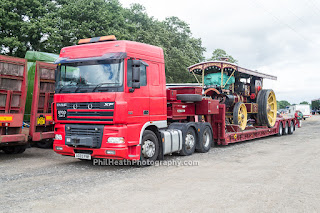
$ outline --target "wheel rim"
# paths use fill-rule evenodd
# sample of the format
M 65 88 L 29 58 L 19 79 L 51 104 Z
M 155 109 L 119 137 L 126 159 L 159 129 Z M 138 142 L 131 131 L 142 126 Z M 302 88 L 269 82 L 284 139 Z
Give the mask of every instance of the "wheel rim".
M 242 103 L 239 108 L 238 113 L 238 125 L 240 126 L 241 130 L 244 130 L 247 124 L 247 110 L 245 104 Z
M 268 121 L 270 125 L 270 126 L 274 126 L 276 121 L 277 113 L 277 104 L 275 95 L 276 94 L 272 91 L 271 90 L 268 96 L 267 103 L 267 111 Z
M 186 147 L 187 150 L 191 150 L 194 146 L 195 142 L 195 139 L 193 135 L 189 133 L 186 135 L 185 141 Z
M 155 144 L 154 142 L 150 140 L 146 140 L 144 143 L 144 145 L 142 147 L 142 154 L 145 156 L 143 157 L 149 158 L 153 157 L 155 153 Z
M 283 125 L 279 124 L 279 134 L 282 135 L 282 129 L 283 131 L 282 127 L 282 126 Z
M 210 136 L 208 132 L 209 131 L 205 131 L 203 135 L 203 143 L 204 147 L 208 147 L 208 146 L 210 142 Z

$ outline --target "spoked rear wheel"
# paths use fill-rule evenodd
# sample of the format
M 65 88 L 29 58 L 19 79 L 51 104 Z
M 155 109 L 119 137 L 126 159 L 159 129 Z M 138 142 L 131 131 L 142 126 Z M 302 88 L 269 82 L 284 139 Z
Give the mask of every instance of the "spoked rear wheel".
M 276 123 L 277 113 L 277 105 L 276 98 L 275 94 L 273 90 L 261 90 L 258 95 L 257 99 L 258 107 L 258 121 L 259 125 L 266 125 L 270 128 L 274 127 L 275 123 Z

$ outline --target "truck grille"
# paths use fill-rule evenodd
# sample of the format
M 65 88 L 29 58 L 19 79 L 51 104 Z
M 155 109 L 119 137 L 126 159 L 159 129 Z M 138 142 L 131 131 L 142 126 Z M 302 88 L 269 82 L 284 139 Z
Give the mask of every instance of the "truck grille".
M 103 134 L 103 125 L 71 125 L 67 124 L 65 128 L 66 136 L 66 137 L 65 141 L 66 145 L 77 147 L 81 147 L 100 148 L 101 146 Z
M 58 120 L 65 120 L 86 121 L 96 121 L 113 122 L 114 108 L 114 102 L 79 102 L 75 103 L 58 103 L 56 104 L 57 112 L 57 116 Z

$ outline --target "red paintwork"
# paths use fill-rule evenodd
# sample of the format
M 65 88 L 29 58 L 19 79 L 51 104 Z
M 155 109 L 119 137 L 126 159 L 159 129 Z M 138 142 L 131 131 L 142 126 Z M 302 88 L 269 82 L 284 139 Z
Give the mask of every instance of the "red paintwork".
M 0 55 L 0 60 L 1 66 L 5 66 L 5 64 L 9 64 L 14 65 L 23 66 L 23 73 L 13 75 L 12 73 L 0 73 L 0 80 L 9 79 L 16 80 L 16 83 L 21 80 L 21 87 L 15 90 L 0 89 L 0 93 L 3 97 L 6 95 L 5 105 L 0 106 L 0 124 L 1 122 L 0 131 L 0 146 L 5 146 L 9 143 L 13 144 L 23 144 L 27 143 L 25 135 L 21 134 L 22 130 L 23 117 L 25 108 L 26 97 L 27 87 L 27 61 L 24 59 L 6 56 Z M 18 99 L 15 99 L 15 103 L 13 97 L 17 97 L 18 95 Z M 3 119 L 11 118 L 8 120 L 3 120 Z M 7 131 L 5 125 L 8 125 Z M 0 69 L 4 70 L 3 67 Z
M 177 94 L 195 94 L 202 95 L 202 87 L 175 87 L 173 88 L 169 88 L 169 90 L 176 90 L 177 92 Z
M 56 65 L 48 63 L 36 61 L 36 67 L 34 81 L 33 97 L 32 102 L 30 121 L 30 129 L 29 133 L 32 141 L 38 141 L 50 138 L 54 138 L 53 123 L 53 116 L 51 106 L 53 100 L 54 88 L 55 81 L 54 76 Z M 41 125 L 37 124 L 37 118 L 40 116 L 45 116 L 46 120 L 45 125 Z
M 207 98 L 208 99 L 204 99 L 200 102 L 197 102 L 196 105 L 196 114 L 199 115 L 204 115 L 217 114 L 219 113 L 219 109 L 218 104 L 219 104 L 219 100 L 214 100 Z
M 110 42 L 104 42 L 68 47 L 61 49 L 60 57 L 77 58 L 98 57 L 107 53 L 118 52 L 127 52 L 127 57 L 124 62 L 125 71 L 124 80 L 124 92 L 106 92 L 86 93 L 64 94 L 54 94 L 54 103 L 91 102 L 115 102 L 114 111 L 113 121 L 84 121 L 79 120 L 75 121 L 70 120 L 66 121 L 58 121 L 56 113 L 53 118 L 56 122 L 55 129 L 55 133 L 65 135 L 65 123 L 101 124 L 105 124 L 104 131 L 104 135 L 101 149 L 94 149 L 92 157 L 113 158 L 140 159 L 140 150 L 139 141 L 141 128 L 147 121 L 167 120 L 166 95 L 166 84 L 163 51 L 161 48 L 145 44 L 128 41 L 112 41 Z M 127 59 L 134 58 L 143 60 L 149 65 L 147 68 L 147 86 L 142 86 L 131 94 L 127 85 L 127 78 L 126 74 L 127 66 Z M 64 137 L 62 141 L 55 140 L 54 146 L 54 150 L 58 153 L 66 155 L 74 155 L 74 149 L 64 145 Z M 108 136 L 120 137 L 124 137 L 126 144 L 119 145 L 106 143 Z M 116 155 L 106 155 L 104 150 L 109 150 L 116 149 Z M 55 146 L 63 146 L 63 152 L 56 150 Z M 150 111 L 147 115 L 142 112 L 146 110 Z M 82 149 L 88 150 L 86 147 Z
M 55 140 L 54 145 L 54 151 L 63 155 L 75 156 L 75 150 L 92 150 L 92 158 L 129 159 L 131 160 L 140 158 L 140 147 L 139 143 L 141 131 L 144 124 L 149 121 L 159 121 L 168 120 L 168 122 L 177 121 L 194 121 L 196 115 L 203 115 L 206 122 L 211 123 L 213 130 L 213 138 L 220 145 L 225 145 L 236 142 L 243 141 L 275 134 L 278 132 L 278 126 L 283 122 L 291 120 L 278 120 L 274 128 L 260 127 L 253 128 L 249 127 L 243 132 L 234 130 L 235 126 L 226 126 L 225 120 L 226 108 L 224 104 L 219 104 L 219 100 L 211 100 L 207 98 L 197 104 L 191 103 L 183 103 L 175 98 L 177 94 L 198 94 L 202 95 L 202 87 L 173 87 L 166 89 L 164 62 L 163 52 L 161 48 L 145 44 L 128 41 L 113 41 L 111 42 L 103 42 L 63 48 L 60 53 L 60 57 L 69 58 L 73 59 L 78 58 L 99 57 L 106 53 L 119 52 L 126 52 L 128 56 L 124 62 L 124 92 L 106 92 L 88 93 L 58 94 L 54 94 L 54 103 L 61 103 L 84 102 L 115 102 L 114 109 L 110 110 L 114 112 L 113 121 L 57 120 L 57 116 L 54 112 L 55 128 L 55 134 L 62 134 L 62 140 Z M 87 148 L 76 148 L 65 145 L 65 124 L 69 123 L 96 124 L 104 124 L 102 143 L 101 148 L 97 149 Z M 147 68 L 147 86 L 143 86 L 132 93 L 127 85 L 127 59 L 134 58 L 143 60 L 150 65 Z M 109 137 L 123 137 L 126 142 L 122 144 L 111 144 L 106 142 Z M 81 112 L 99 111 L 94 109 L 82 110 L 84 109 L 69 109 L 69 111 L 77 112 Z M 116 154 L 112 155 L 106 154 L 106 150 L 114 150 Z M 148 110 L 150 114 L 143 114 L 144 110 Z M 57 147 L 62 148 L 64 150 L 57 150 Z M 88 116 L 83 116 L 82 118 L 88 118 Z M 97 118 L 106 118 L 106 116 Z

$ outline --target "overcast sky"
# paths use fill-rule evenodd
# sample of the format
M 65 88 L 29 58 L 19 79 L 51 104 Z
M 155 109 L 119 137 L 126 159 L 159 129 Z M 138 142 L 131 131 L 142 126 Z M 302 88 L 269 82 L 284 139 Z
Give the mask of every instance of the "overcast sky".
M 169 16 L 176 16 L 188 23 L 194 36 L 202 39 L 203 45 L 207 51 L 205 56 L 210 57 L 214 49 L 219 48 L 226 50 L 231 55 L 238 60 L 240 66 L 247 68 L 278 76 L 278 81 L 265 81 L 264 88 L 270 88 L 274 89 L 278 100 L 287 100 L 291 103 L 299 103 L 304 100 L 309 102 L 313 99 L 320 98 L 320 62 L 319 58 L 320 50 L 320 1 L 314 0 L 270 0 L 266 1 L 260 0 L 186 0 L 120 0 L 123 6 L 128 7 L 133 3 L 140 3 L 145 7 L 149 15 L 161 20 Z

